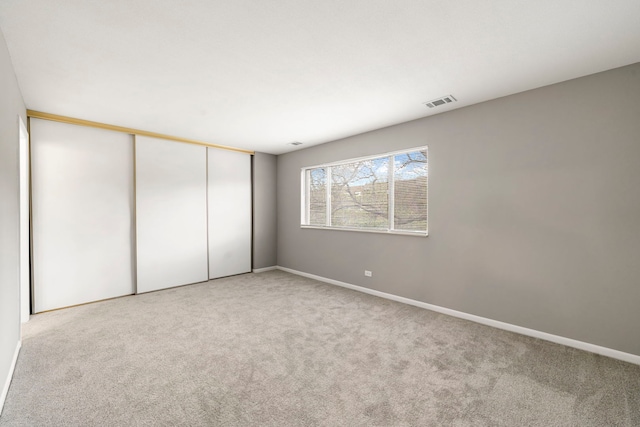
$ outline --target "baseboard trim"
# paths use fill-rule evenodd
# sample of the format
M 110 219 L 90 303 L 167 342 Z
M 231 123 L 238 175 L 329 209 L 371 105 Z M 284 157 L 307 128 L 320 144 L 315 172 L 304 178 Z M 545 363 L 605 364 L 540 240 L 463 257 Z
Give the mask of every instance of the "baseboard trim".
M 278 269 L 278 266 L 272 266 L 268 267 L 260 268 L 256 269 L 252 269 L 252 272 L 255 273 L 260 273 L 274 270 Z
M 4 406 L 5 400 L 7 396 L 14 372 L 18 357 L 21 346 L 21 341 L 18 341 L 14 354 L 13 358 L 6 380 L 0 396 L 0 414 L 1 416 Z
M 620 360 L 638 365 L 640 365 L 640 355 L 636 355 L 605 347 L 560 336 L 503 322 L 443 307 L 371 289 L 308 273 L 303 272 L 280 266 L 276 269 L 342 287 L 414 306 L 493 327 L 548 341 Z

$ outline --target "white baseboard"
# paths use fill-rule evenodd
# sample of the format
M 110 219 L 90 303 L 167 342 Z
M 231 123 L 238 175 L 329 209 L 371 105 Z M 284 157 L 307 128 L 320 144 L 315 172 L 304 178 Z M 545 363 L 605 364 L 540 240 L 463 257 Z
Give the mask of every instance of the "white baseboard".
M 17 361 L 19 353 L 21 346 L 21 341 L 18 341 L 10 368 L 3 388 L 0 397 L 0 415 L 1 415 L 11 382 Z
M 268 271 L 270 271 L 278 269 L 278 267 L 276 266 L 269 266 L 271 267 L 267 267 L 255 269 L 252 270 L 253 273 L 260 273 Z
M 303 272 L 284 267 L 278 266 L 277 268 L 283 271 L 335 285 L 361 292 L 418 307 L 471 321 L 493 327 L 548 341 L 586 351 L 609 357 L 631 363 L 640 365 L 640 355 L 636 355 L 556 335 L 503 322 L 438 306 L 383 292 Z

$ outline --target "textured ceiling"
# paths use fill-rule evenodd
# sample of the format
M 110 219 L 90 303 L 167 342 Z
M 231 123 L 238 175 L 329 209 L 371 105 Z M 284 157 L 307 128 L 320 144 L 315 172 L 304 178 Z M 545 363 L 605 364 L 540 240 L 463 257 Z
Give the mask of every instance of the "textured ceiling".
M 273 1 L 221 0 L 180 1 L 170 0 L 1 0 L 0 5 L 0 27 L 6 39 L 23 96 L 29 109 L 277 154 L 624 65 L 640 62 L 640 1 L 636 0 L 436 0 L 277 0 Z M 460 102 L 431 110 L 421 103 L 452 93 Z M 286 144 L 294 140 L 305 143 L 298 148 Z

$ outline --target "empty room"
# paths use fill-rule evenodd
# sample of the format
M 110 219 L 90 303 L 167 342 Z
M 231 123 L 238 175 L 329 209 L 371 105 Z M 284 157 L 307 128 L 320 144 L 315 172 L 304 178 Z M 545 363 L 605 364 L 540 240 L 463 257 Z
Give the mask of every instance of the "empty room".
M 475 1 L 397 0 L 151 1 L 1 0 L 0 5 L 0 426 L 640 426 L 640 4 L 637 0 Z

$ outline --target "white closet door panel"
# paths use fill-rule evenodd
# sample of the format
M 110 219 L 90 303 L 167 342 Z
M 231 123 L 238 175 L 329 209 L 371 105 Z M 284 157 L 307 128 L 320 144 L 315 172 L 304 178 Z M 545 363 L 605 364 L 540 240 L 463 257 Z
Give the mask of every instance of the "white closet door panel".
M 133 137 L 127 134 L 36 119 L 31 119 L 33 267 L 34 311 L 37 312 L 120 296 L 134 293 L 133 260 Z
M 250 155 L 232 151 L 208 148 L 208 166 L 209 270 L 209 278 L 217 278 L 251 271 L 252 219 L 251 188 L 251 160 Z
M 137 291 L 140 293 L 208 280 L 207 258 L 206 147 L 140 136 L 136 136 L 136 218 L 137 240 Z

